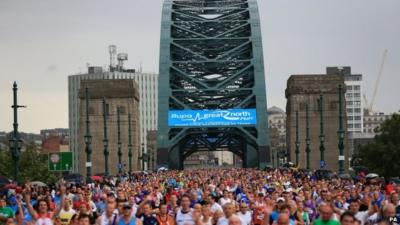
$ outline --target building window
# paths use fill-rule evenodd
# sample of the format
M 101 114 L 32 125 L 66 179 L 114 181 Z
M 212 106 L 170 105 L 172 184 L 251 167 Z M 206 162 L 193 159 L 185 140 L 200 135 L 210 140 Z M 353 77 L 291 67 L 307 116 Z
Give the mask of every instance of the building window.
M 352 90 L 354 88 L 350 85 L 349 85 L 347 86 L 346 87 L 347 90 Z
M 359 85 L 355 85 L 354 88 L 354 90 L 360 90 L 360 86 Z
M 354 127 L 357 128 L 361 128 L 361 124 L 354 124 Z
M 124 106 L 119 106 L 118 109 L 119 107 L 120 114 L 126 114 L 126 107 Z
M 354 110 L 355 113 L 360 113 L 361 111 L 361 109 L 359 108 L 357 108 L 355 109 Z
M 347 111 L 347 113 L 353 113 L 353 109 L 352 108 L 348 108 Z
M 329 110 L 334 111 L 335 109 L 336 111 L 339 103 L 338 102 L 338 101 L 331 101 L 329 105 Z
M 91 106 L 90 106 L 88 110 L 88 114 L 90 115 L 94 115 L 95 113 L 95 108 Z

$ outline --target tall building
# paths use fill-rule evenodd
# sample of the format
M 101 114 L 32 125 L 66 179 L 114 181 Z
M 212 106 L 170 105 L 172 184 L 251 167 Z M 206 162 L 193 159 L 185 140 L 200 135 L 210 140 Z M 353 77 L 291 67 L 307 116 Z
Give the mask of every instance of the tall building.
M 112 72 L 108 71 L 103 71 L 102 67 L 89 67 L 87 74 L 72 75 L 68 77 L 69 105 L 69 118 L 70 140 L 70 149 L 74 152 L 75 162 L 80 161 L 80 156 L 78 151 L 79 147 L 79 138 L 85 134 L 79 134 L 79 104 L 80 106 L 79 91 L 81 81 L 85 80 L 100 79 L 108 80 L 133 79 L 137 84 L 139 89 L 140 103 L 139 107 L 140 113 L 140 143 L 144 144 L 145 151 L 147 151 L 147 130 L 157 130 L 158 88 L 158 74 L 152 73 L 148 73 L 136 72 L 132 70 L 126 70 L 120 71 L 112 70 Z M 78 170 L 78 163 L 75 163 L 74 171 Z
M 281 157 L 286 151 L 286 115 L 285 111 L 275 106 L 273 106 L 267 110 L 268 118 L 268 126 L 270 137 L 270 144 L 272 155 L 273 160 L 272 165 L 279 167 L 280 164 L 284 163 L 285 159 Z
M 346 101 L 347 121 L 347 131 L 350 136 L 354 131 L 359 133 L 363 132 L 363 102 L 361 101 L 362 89 L 362 74 L 351 74 L 351 67 L 347 66 L 345 67 L 327 67 L 326 70 L 328 75 L 337 74 L 343 74 L 345 82 L 346 88 L 346 92 L 345 97 Z
M 148 130 L 147 133 L 147 148 L 149 156 L 149 163 L 148 168 L 151 169 L 157 169 L 157 164 L 156 166 L 157 158 L 157 148 L 156 144 L 157 138 L 157 131 L 155 130 Z
M 324 128 L 325 140 L 324 144 L 325 148 L 324 156 L 326 165 L 325 168 L 338 172 L 339 165 L 338 161 L 339 157 L 338 142 L 339 116 L 339 85 L 344 86 L 344 77 L 338 74 L 332 75 L 320 74 L 322 75 L 291 75 L 287 82 L 286 94 L 287 102 L 286 108 L 287 118 L 286 122 L 287 148 L 289 152 L 289 160 L 295 163 L 296 153 L 295 154 L 296 132 L 296 112 L 298 112 L 298 125 L 300 146 L 299 151 L 299 166 L 306 169 L 306 109 L 308 105 L 310 144 L 310 169 L 316 169 L 320 168 L 320 150 L 319 152 L 320 141 L 319 137 L 320 133 L 320 124 L 319 99 L 322 92 L 324 98 L 323 102 L 324 116 Z M 346 170 L 349 167 L 347 138 L 345 135 L 344 143 L 345 147 L 344 151 L 345 161 L 344 165 Z M 343 129 L 346 129 L 346 122 L 345 124 L 346 113 L 343 101 Z
M 370 114 L 366 113 L 364 116 L 364 132 L 366 133 L 375 134 L 373 135 L 377 134 L 376 130 L 377 128 L 379 129 L 381 124 L 386 120 L 391 118 L 393 116 L 391 115 L 385 114 L 382 112 L 377 112 Z
M 110 80 L 101 79 L 97 80 L 82 80 L 79 92 L 80 103 L 79 108 L 79 118 L 78 133 L 82 135 L 78 135 L 78 152 L 81 159 L 77 162 L 79 174 L 86 175 L 86 169 L 85 137 L 86 131 L 86 112 L 85 91 L 88 87 L 89 95 L 89 106 L 88 110 L 90 125 L 90 131 L 92 138 L 92 174 L 101 173 L 105 171 L 104 154 L 104 127 L 103 98 L 106 98 L 107 122 L 107 133 L 109 156 L 109 170 L 110 174 L 116 174 L 119 166 L 118 157 L 118 151 L 119 145 L 118 133 L 120 134 L 122 158 L 121 162 L 123 171 L 128 171 L 128 164 L 129 124 L 128 114 L 131 113 L 131 122 L 132 162 L 133 170 L 139 169 L 139 160 L 138 162 L 140 144 L 139 141 L 139 93 L 137 85 L 133 79 L 120 79 Z M 118 108 L 120 112 L 120 133 L 118 130 Z

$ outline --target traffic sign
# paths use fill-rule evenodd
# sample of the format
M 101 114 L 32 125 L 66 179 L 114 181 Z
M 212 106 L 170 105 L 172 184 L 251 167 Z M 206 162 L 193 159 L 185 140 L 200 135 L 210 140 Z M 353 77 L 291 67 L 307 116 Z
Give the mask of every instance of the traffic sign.
M 49 153 L 48 156 L 48 167 L 50 171 L 68 171 L 72 169 L 73 165 L 73 153 L 71 152 L 61 152 L 57 153 Z
M 326 166 L 326 162 L 322 160 L 320 162 L 320 167 L 321 169 L 325 167 Z

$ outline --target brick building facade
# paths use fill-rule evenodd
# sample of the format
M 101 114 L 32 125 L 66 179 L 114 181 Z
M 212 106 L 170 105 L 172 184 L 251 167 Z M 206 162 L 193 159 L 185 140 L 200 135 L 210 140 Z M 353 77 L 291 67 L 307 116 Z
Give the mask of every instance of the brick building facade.
M 324 110 L 325 155 L 326 168 L 337 172 L 339 167 L 338 160 L 339 155 L 338 144 L 339 112 L 339 85 L 345 87 L 343 75 L 333 74 L 331 75 L 293 75 L 288 79 L 286 93 L 287 103 L 286 107 L 287 117 L 286 131 L 287 139 L 287 147 L 289 154 L 289 160 L 295 163 L 296 120 L 296 111 L 298 111 L 299 123 L 299 135 L 300 145 L 299 164 L 300 168 L 306 168 L 306 155 L 305 151 L 306 145 L 305 141 L 306 137 L 306 106 L 308 103 L 309 113 L 310 139 L 311 139 L 310 166 L 311 170 L 320 168 L 320 153 L 319 149 L 320 143 L 319 137 L 320 133 L 320 115 L 318 106 L 321 92 L 324 97 L 324 102 L 323 106 Z M 345 146 L 344 154 L 345 156 L 345 170 L 349 168 L 347 136 L 346 134 L 344 142 Z M 343 129 L 346 130 L 346 113 L 344 93 L 342 98 L 343 120 Z
M 138 158 L 139 154 L 140 142 L 139 104 L 139 94 L 137 85 L 133 79 L 120 79 L 116 80 L 85 80 L 81 81 L 79 93 L 80 102 L 79 111 L 79 159 L 78 166 L 80 174 L 86 175 L 86 162 L 85 143 L 84 136 L 86 132 L 86 116 L 85 89 L 88 88 L 89 92 L 89 110 L 90 130 L 92 137 L 92 174 L 100 173 L 104 172 L 104 143 L 103 97 L 106 99 L 108 115 L 107 119 L 109 160 L 109 174 L 117 174 L 118 168 L 118 157 L 117 153 L 118 147 L 117 108 L 120 107 L 120 120 L 122 151 L 122 163 L 124 171 L 128 171 L 128 124 L 128 114 L 131 113 L 131 123 L 132 151 L 133 155 L 132 160 L 133 170 L 139 170 L 139 165 Z

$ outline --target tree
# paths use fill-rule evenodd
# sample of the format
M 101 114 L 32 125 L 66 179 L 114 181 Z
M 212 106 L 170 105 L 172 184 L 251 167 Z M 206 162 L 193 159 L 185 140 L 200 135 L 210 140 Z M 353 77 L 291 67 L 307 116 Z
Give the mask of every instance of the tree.
M 40 150 L 33 144 L 27 144 L 25 150 L 21 152 L 21 155 L 19 163 L 19 181 L 23 183 L 29 181 L 41 181 L 47 183 L 55 183 L 59 178 L 58 174 L 56 174 L 48 169 L 48 156 L 44 154 L 41 154 Z M 0 170 L 0 174 L 9 178 L 12 178 L 13 174 L 13 169 L 10 151 L 7 149 L 2 149 L 0 152 Z
M 373 142 L 365 146 L 360 149 L 359 157 L 361 158 L 361 165 L 368 167 L 370 171 L 375 172 L 386 177 L 400 176 L 400 114 L 394 114 L 391 119 L 384 121 L 381 126 L 377 131 L 378 134 L 375 137 Z

